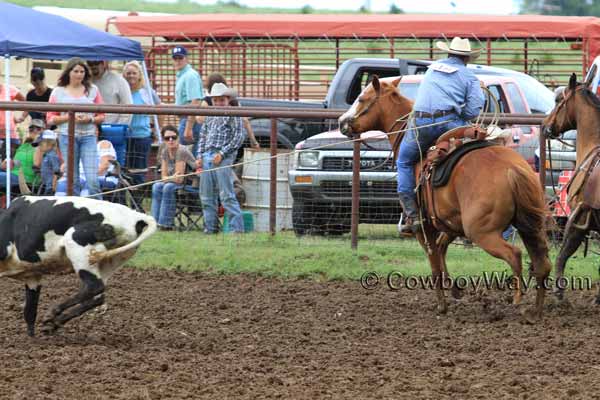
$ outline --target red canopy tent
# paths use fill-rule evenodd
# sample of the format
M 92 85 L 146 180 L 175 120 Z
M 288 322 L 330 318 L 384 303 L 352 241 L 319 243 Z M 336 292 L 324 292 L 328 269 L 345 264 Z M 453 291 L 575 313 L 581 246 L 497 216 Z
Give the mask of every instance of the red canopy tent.
M 188 47 L 191 62 L 201 73 L 218 71 L 228 77 L 247 96 L 296 99 L 301 98 L 321 99 L 334 73 L 345 59 L 360 57 L 379 57 L 425 59 L 433 60 L 445 55 L 435 47 L 435 40 L 450 39 L 455 36 L 467 37 L 484 49 L 478 63 L 514 69 L 529 73 L 550 86 L 562 83 L 574 71 L 584 72 L 595 56 L 600 54 L 600 19 L 593 17 L 573 17 L 526 15 L 502 16 L 412 14 L 391 15 L 336 14 L 261 14 L 215 14 L 185 15 L 145 17 L 139 16 L 116 17 L 108 21 L 123 35 L 131 37 L 147 37 L 153 39 L 146 56 L 154 80 L 166 97 L 172 92 L 174 71 L 169 70 L 169 49 L 177 42 Z
M 462 36 L 469 36 L 475 38 L 533 38 L 542 39 L 563 38 L 567 40 L 581 40 L 586 53 L 592 57 L 600 53 L 600 19 L 593 17 L 574 17 L 527 15 L 497 16 L 461 15 L 405 14 L 400 15 L 326 14 L 313 15 L 297 14 L 268 14 L 264 15 L 244 14 L 200 14 L 157 17 L 142 17 L 138 16 L 118 17 L 111 21 L 122 35 L 142 37 L 197 38 L 207 37 L 222 38 L 240 37 L 247 38 L 287 38 L 291 37 L 312 38 L 326 37 L 333 38 L 352 38 L 405 37 L 432 38 Z

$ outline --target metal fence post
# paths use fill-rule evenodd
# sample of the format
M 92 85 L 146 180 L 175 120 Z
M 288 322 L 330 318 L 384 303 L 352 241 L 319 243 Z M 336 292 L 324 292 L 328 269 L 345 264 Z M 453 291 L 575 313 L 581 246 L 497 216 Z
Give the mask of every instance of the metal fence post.
M 269 228 L 272 236 L 276 231 L 276 225 L 277 189 L 277 121 L 275 118 L 271 118 L 270 147 L 270 193 L 269 216 Z
M 542 187 L 545 193 L 546 159 L 546 142 L 544 137 L 543 130 L 542 126 L 540 124 L 539 143 L 540 152 L 539 161 L 539 177 Z
M 75 163 L 74 156 L 75 129 L 75 113 L 72 111 L 68 111 L 68 153 L 67 176 L 67 195 L 71 196 L 73 195 L 74 179 L 74 167 Z
M 356 139 L 353 143 L 352 182 L 352 199 L 351 222 L 351 247 L 354 251 L 357 249 L 358 239 L 359 207 L 360 185 L 360 141 Z M 358 137 L 354 138 L 358 139 Z

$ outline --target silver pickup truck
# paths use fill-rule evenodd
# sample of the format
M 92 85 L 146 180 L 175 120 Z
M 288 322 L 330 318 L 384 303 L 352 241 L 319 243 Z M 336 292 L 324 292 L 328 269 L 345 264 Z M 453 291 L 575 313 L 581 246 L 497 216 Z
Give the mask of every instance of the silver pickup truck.
M 294 169 L 289 171 L 289 183 L 293 201 L 292 223 L 296 234 L 342 234 L 350 231 L 352 176 L 352 143 L 336 129 L 309 138 L 296 145 L 296 150 L 304 150 L 296 155 Z M 401 210 L 397 199 L 396 186 L 396 169 L 391 152 L 391 147 L 387 139 L 369 142 L 368 147 L 363 144 L 360 164 L 360 223 L 394 223 L 398 221 Z M 500 113 L 514 113 L 547 112 L 554 104 L 554 94 L 534 79 L 527 75 L 511 71 L 501 74 L 495 73 L 502 70 L 496 68 L 478 67 L 476 73 L 480 79 L 499 99 Z M 512 126 L 512 139 L 506 144 L 514 148 L 534 166 L 534 153 L 538 145 L 539 131 L 538 126 Z M 414 98 L 422 76 L 405 76 L 401 82 L 400 92 L 410 98 Z M 520 81 L 526 81 L 529 88 L 534 87 L 536 91 L 528 96 Z M 480 73 L 484 68 L 495 72 L 490 74 Z M 534 101 L 537 108 L 533 109 L 529 102 L 530 98 Z

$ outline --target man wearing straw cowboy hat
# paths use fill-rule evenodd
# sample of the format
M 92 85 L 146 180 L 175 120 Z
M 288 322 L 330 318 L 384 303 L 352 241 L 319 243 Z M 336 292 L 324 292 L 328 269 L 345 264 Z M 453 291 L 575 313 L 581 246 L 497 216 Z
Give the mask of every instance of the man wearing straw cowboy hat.
M 420 227 L 415 191 L 415 164 L 420 160 L 421 154 L 433 144 L 442 134 L 451 129 L 465 125 L 479 114 L 484 104 L 484 95 L 477 77 L 465 65 L 478 56 L 480 50 L 472 50 L 469 40 L 455 36 L 449 46 L 444 42 L 437 42 L 436 46 L 441 50 L 448 53 L 448 57 L 431 64 L 420 85 L 413 108 L 414 114 L 410 129 L 405 135 L 400 146 L 397 163 L 398 177 L 398 192 L 404 215 L 403 223 L 399 233 L 404 236 L 412 236 Z
M 224 209 L 229 214 L 230 232 L 244 233 L 243 216 L 235 194 L 231 168 L 236 158 L 237 152 L 244 139 L 244 132 L 241 118 L 232 116 L 210 116 L 205 119 L 199 138 L 196 166 L 204 170 L 201 176 L 200 187 L 200 195 L 203 211 L 205 233 L 212 234 L 218 232 L 218 224 L 217 209 L 219 196 Z M 221 83 L 215 83 L 208 95 L 211 99 L 214 107 L 229 107 L 231 99 L 237 96 L 236 91 Z

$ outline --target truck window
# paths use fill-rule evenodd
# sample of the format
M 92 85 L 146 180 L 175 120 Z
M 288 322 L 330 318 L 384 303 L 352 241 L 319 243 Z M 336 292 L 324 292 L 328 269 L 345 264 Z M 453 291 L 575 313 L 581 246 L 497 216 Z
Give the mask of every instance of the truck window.
M 495 105 L 493 101 L 488 104 L 488 97 L 486 94 L 486 102 L 484 106 L 484 110 L 488 110 L 489 113 L 499 112 L 500 113 L 505 113 L 507 109 L 504 96 L 502 94 L 502 88 L 498 85 L 491 85 L 487 87 L 490 91 L 496 98 L 498 101 L 500 107 L 499 111 L 495 109 Z
M 514 111 L 517 113 L 529 113 L 526 106 L 521 95 L 521 93 L 517 87 L 514 83 L 508 83 L 506 84 L 508 95 L 515 109 Z
M 381 78 L 399 76 L 399 68 L 390 68 L 386 69 L 380 68 L 363 68 L 359 69 L 347 93 L 346 100 L 347 104 L 350 105 L 355 101 L 362 91 L 371 81 L 375 75 Z

